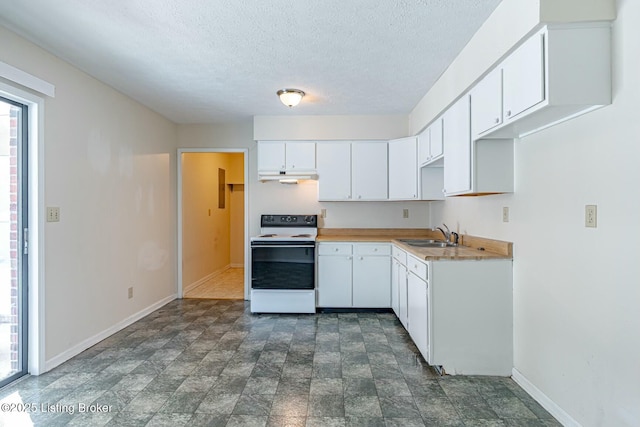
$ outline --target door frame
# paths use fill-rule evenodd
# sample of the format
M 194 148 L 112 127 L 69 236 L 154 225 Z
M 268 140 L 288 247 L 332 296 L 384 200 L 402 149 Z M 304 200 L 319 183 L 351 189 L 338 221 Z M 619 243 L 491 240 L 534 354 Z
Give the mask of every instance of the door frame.
M 249 282 L 250 272 L 248 267 L 249 255 L 249 196 L 249 149 L 245 148 L 178 148 L 177 153 L 177 256 L 177 295 L 179 299 L 183 299 L 183 283 L 182 279 L 183 273 L 183 236 L 182 227 L 183 223 L 182 212 L 182 154 L 187 153 L 244 153 L 244 159 L 244 243 L 244 300 L 249 300 Z
M 0 81 L 0 93 L 4 97 L 26 105 L 28 109 L 28 188 L 28 207 L 29 251 L 27 256 L 28 268 L 28 341 L 26 345 L 28 349 L 27 372 L 32 375 L 39 375 L 46 372 L 45 357 L 45 273 L 44 268 L 45 264 L 44 193 L 44 99 L 36 95 Z

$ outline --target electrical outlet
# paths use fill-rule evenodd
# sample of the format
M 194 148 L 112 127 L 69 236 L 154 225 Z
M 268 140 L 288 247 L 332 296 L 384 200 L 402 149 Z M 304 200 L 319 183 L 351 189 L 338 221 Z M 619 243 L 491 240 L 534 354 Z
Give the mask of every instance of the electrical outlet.
M 594 228 L 598 227 L 597 226 L 597 205 L 585 205 L 585 227 Z
M 403 218 L 409 218 L 409 209 L 403 209 Z
M 128 299 L 132 299 L 133 297 L 133 287 L 129 287 L 128 290 Z
M 60 208 L 58 207 L 48 207 L 46 208 L 47 218 L 47 222 L 59 222 L 60 220 Z
M 326 218 L 327 214 L 327 210 L 325 209 L 321 209 L 321 218 Z
M 505 222 L 509 222 L 510 217 L 509 214 L 509 207 L 503 207 L 502 210 L 502 221 Z

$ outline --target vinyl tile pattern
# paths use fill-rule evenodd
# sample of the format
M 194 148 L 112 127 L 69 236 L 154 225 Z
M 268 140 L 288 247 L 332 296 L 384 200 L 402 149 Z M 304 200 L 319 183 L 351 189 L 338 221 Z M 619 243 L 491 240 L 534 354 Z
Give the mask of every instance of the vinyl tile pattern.
M 217 274 L 205 282 L 184 293 L 184 298 L 220 299 L 244 300 L 244 268 L 235 268 L 229 268 Z
M 246 427 L 349 426 L 513 426 L 542 427 L 560 426 L 558 422 L 508 377 L 438 376 L 423 360 L 398 320 L 390 313 L 326 313 L 311 315 L 250 314 L 249 303 L 242 301 L 185 299 L 174 301 L 75 357 L 53 370 L 38 377 L 28 377 L 0 391 L 1 403 L 14 404 L 0 412 L 0 425 L 73 426 L 238 426 Z M 91 411 L 89 405 L 99 405 L 107 411 Z

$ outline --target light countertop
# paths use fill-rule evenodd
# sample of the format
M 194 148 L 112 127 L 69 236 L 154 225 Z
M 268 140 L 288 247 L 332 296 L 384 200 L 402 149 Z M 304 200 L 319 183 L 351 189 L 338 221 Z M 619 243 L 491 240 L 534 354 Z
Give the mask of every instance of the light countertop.
M 512 259 L 512 243 L 468 235 L 460 235 L 461 244 L 457 247 L 437 248 L 428 248 L 412 246 L 397 240 L 406 238 L 421 239 L 443 239 L 442 234 L 438 231 L 433 231 L 429 229 L 320 229 L 316 242 L 349 242 L 364 243 L 369 242 L 392 243 L 415 257 L 426 260 L 473 260 L 496 259 Z

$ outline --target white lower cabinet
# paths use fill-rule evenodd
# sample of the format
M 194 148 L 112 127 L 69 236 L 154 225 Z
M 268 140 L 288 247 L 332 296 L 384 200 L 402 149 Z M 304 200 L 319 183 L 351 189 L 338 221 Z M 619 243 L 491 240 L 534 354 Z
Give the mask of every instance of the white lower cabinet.
M 318 243 L 318 255 L 317 306 L 330 308 L 391 308 L 391 265 L 390 261 L 391 249 L 390 244 L 376 243 Z
M 428 267 L 425 263 L 410 255 L 407 261 L 409 270 L 407 284 L 408 314 L 408 331 L 416 346 L 427 362 L 430 362 L 429 353 L 429 329 L 428 290 Z
M 392 288 L 398 295 L 397 310 L 394 304 L 394 311 L 427 362 L 431 365 L 441 368 L 443 372 L 449 374 L 510 376 L 513 367 L 512 260 L 508 259 L 425 261 L 411 255 L 394 246 L 392 250 L 394 258 L 393 263 Z
M 324 244 L 320 243 L 318 247 L 318 257 L 317 272 L 318 276 L 317 297 L 317 306 L 324 307 L 344 308 L 352 306 L 352 244 Z
M 392 250 L 392 254 L 393 258 L 392 263 L 391 290 L 391 295 L 392 309 L 406 330 L 408 326 L 407 307 L 408 303 L 407 298 L 407 272 L 406 263 L 407 253 L 393 245 Z

